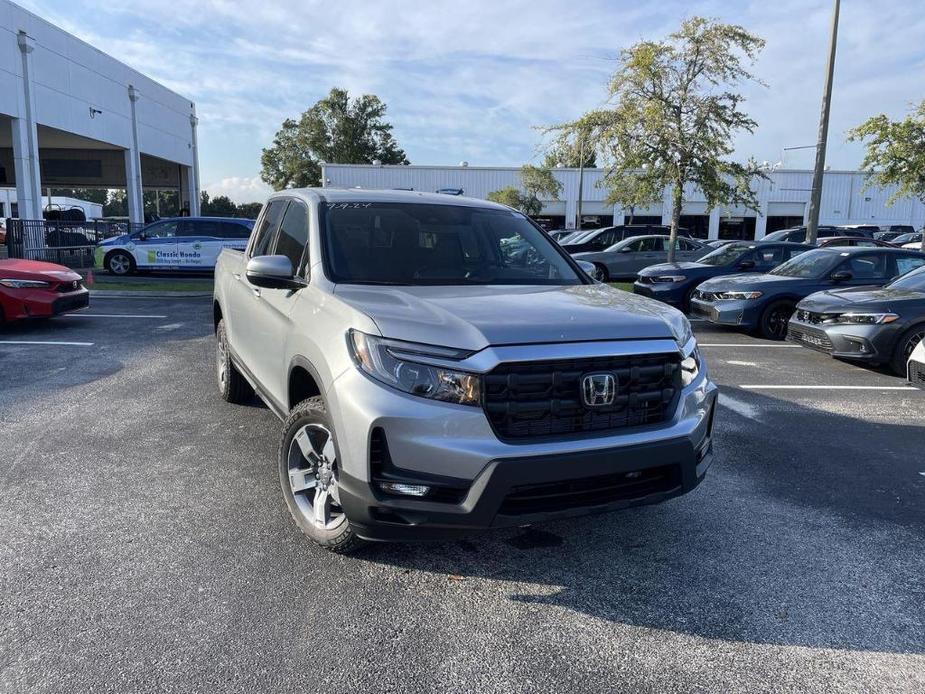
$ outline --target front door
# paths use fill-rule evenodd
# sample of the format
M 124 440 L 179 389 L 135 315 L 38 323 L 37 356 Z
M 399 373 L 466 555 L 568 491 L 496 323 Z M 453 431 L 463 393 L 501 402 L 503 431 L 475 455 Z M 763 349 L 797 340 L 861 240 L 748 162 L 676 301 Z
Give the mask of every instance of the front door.
M 150 225 L 132 235 L 130 242 L 125 248 L 133 254 L 137 267 L 149 269 L 174 267 L 178 265 L 177 256 L 177 244 L 178 220 L 165 220 Z

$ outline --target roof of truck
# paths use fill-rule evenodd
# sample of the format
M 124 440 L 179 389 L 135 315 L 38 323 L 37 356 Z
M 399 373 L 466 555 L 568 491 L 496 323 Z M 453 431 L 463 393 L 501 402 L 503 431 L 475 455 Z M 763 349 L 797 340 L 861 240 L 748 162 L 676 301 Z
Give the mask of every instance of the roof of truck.
M 500 209 L 501 210 L 511 210 L 507 206 L 477 198 L 417 191 L 349 188 L 303 188 L 299 189 L 288 189 L 275 193 L 272 197 L 297 194 L 309 200 L 314 199 L 332 203 L 345 202 L 380 202 L 436 204 Z

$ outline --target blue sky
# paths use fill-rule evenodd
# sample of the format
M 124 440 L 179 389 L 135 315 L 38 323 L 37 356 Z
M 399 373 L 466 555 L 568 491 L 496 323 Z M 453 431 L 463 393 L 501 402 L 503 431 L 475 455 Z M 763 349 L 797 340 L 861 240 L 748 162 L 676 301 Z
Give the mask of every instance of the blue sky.
M 414 164 L 517 165 L 540 158 L 541 138 L 533 127 L 563 121 L 601 103 L 620 48 L 669 33 L 686 17 L 697 14 L 743 25 L 768 41 L 755 70 L 768 86 L 747 86 L 747 108 L 760 124 L 757 133 L 737 141 L 737 156 L 778 162 L 783 148 L 815 143 L 831 4 L 829 0 L 582 1 L 554 2 L 546 0 L 393 2 L 234 0 L 131 0 L 123 4 L 95 0 L 20 0 L 22 5 L 195 101 L 200 115 L 201 181 L 212 194 L 228 194 L 239 202 L 261 200 L 267 189 L 259 180 L 260 154 L 284 118 L 298 115 L 336 84 L 357 94 L 371 91 L 386 101 L 396 137 Z M 925 98 L 925 13 L 920 0 L 843 0 L 828 160 L 834 168 L 855 168 L 862 157 L 859 146 L 844 144 L 844 131 L 876 112 L 902 117 L 912 102 Z M 812 156 L 804 151 L 785 154 L 785 166 L 809 167 Z

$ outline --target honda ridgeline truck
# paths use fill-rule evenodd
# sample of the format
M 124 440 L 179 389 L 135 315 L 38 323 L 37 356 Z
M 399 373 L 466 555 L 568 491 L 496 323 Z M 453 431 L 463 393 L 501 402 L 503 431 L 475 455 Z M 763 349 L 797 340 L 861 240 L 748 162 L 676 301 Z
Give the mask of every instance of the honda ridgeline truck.
M 264 206 L 245 251 L 223 249 L 216 265 L 214 305 L 217 380 L 222 397 L 233 404 L 248 401 L 256 393 L 283 421 L 278 450 L 279 477 L 285 502 L 299 528 L 319 545 L 345 553 L 367 540 L 443 539 L 490 528 L 514 526 L 662 501 L 696 488 L 710 464 L 716 392 L 684 314 L 667 305 L 592 281 L 556 243 L 519 211 L 481 200 L 402 191 L 306 189 L 275 193 Z

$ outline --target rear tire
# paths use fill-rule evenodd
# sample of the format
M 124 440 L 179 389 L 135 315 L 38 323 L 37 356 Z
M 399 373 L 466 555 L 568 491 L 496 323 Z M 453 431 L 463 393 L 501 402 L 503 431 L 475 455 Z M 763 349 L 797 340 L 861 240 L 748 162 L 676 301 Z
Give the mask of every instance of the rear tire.
M 787 333 L 789 320 L 795 309 L 795 305 L 789 301 L 775 301 L 768 306 L 762 314 L 759 326 L 760 334 L 764 338 L 772 340 L 785 340 Z
M 227 338 L 224 321 L 220 319 L 216 331 L 216 367 L 218 386 L 221 397 L 227 402 L 234 404 L 245 404 L 251 401 L 255 395 L 253 389 L 233 364 L 228 347 Z
M 925 324 L 920 324 L 911 328 L 901 335 L 894 348 L 893 355 L 890 364 L 890 368 L 896 375 L 905 377 L 907 374 L 907 365 L 909 357 L 921 340 L 925 339 Z
M 345 554 L 358 550 L 364 543 L 354 532 L 339 500 L 339 454 L 337 449 L 333 423 L 328 415 L 322 397 L 312 397 L 301 402 L 293 408 L 284 425 L 278 452 L 280 483 L 284 499 L 291 516 L 301 531 L 316 544 L 332 552 Z
M 117 276 L 124 276 L 132 274 L 136 271 L 136 265 L 133 257 L 125 251 L 117 250 L 109 253 L 104 260 L 104 265 L 109 274 Z

